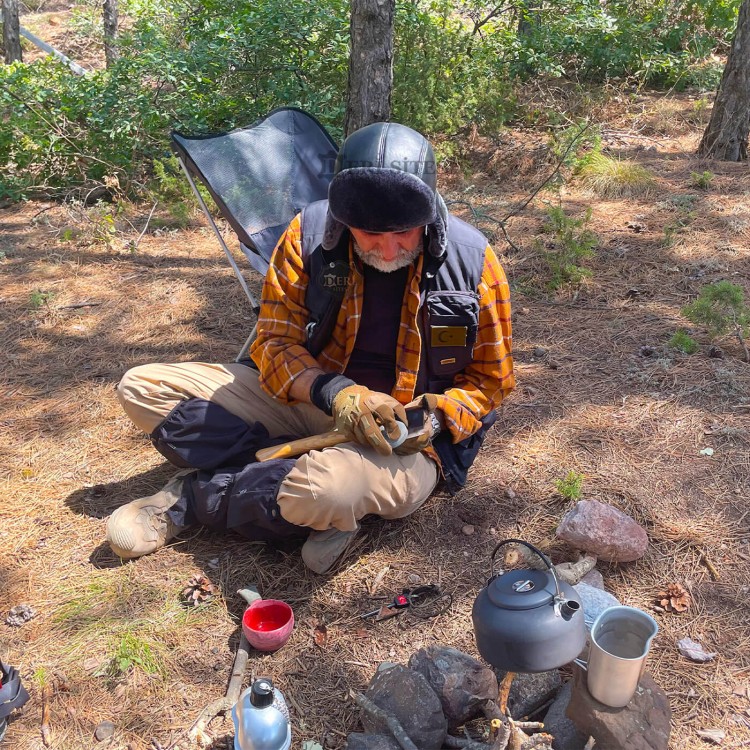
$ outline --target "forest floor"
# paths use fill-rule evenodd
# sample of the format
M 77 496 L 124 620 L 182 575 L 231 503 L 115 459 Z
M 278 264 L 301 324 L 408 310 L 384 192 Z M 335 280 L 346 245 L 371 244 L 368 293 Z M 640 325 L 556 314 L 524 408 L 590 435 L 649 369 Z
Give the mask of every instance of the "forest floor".
M 473 600 L 486 581 L 490 554 L 497 541 L 512 535 L 539 545 L 560 561 L 573 553 L 555 538 L 555 527 L 573 502 L 556 491 L 555 482 L 573 471 L 582 475 L 582 498 L 606 501 L 634 517 L 647 528 L 651 545 L 637 563 L 600 565 L 607 589 L 625 603 L 652 612 L 660 627 L 646 667 L 669 696 L 673 712 L 672 750 L 704 748 L 698 730 L 723 729 L 726 749 L 750 746 L 750 368 L 736 339 L 721 339 L 721 357 L 708 357 L 710 340 L 680 313 L 705 285 L 725 278 L 750 293 L 750 177 L 747 166 L 699 160 L 693 155 L 710 107 L 700 95 L 605 91 L 585 100 L 541 88 L 527 96 L 556 97 L 562 112 L 587 115 L 600 127 L 605 153 L 639 163 L 655 176 L 650 192 L 639 197 L 603 200 L 567 170 L 507 223 L 508 244 L 495 223 L 522 203 L 555 168 L 547 131 L 508 128 L 491 140 L 467 134 L 458 157 L 441 174 L 444 194 L 456 211 L 489 233 L 511 281 L 517 387 L 505 404 L 464 489 L 453 497 L 440 490 L 417 514 L 401 522 L 367 521 L 354 548 L 328 576 L 307 572 L 299 557 L 197 529 L 154 555 L 123 564 L 103 543 L 106 516 L 122 503 L 157 490 L 173 471 L 120 411 L 113 388 L 127 368 L 152 361 L 232 361 L 253 323 L 253 316 L 212 235 L 196 213 L 189 227 L 172 227 L 168 213 L 159 206 L 141 238 L 151 207 L 123 203 L 86 208 L 72 203 L 23 203 L 0 209 L 0 379 L 5 397 L 0 426 L 0 475 L 4 492 L 0 530 L 0 624 L 3 661 L 18 667 L 33 700 L 11 722 L 4 743 L 10 748 L 41 749 L 43 705 L 48 705 L 52 747 L 67 750 L 98 746 L 93 731 L 103 720 L 113 721 L 116 734 L 100 747 L 138 749 L 189 747 L 183 737 L 204 706 L 224 693 L 237 644 L 243 604 L 235 592 L 255 581 L 265 597 L 284 599 L 294 607 L 296 624 L 289 644 L 274 654 L 251 653 L 247 676 L 271 676 L 290 702 L 295 749 L 309 739 L 336 750 L 361 726 L 350 691 L 363 690 L 383 660 L 404 662 L 418 648 L 440 642 L 476 655 L 470 616 Z M 591 208 L 589 227 L 599 237 L 594 255 L 584 264 L 592 273 L 581 285 L 550 291 L 541 249 L 554 239 L 544 231 L 547 205 L 559 205 L 579 219 Z M 430 621 L 404 614 L 381 623 L 362 622 L 358 615 L 416 580 L 438 583 L 454 597 L 450 611 Z M 201 570 L 217 588 L 214 600 L 193 609 L 180 605 L 180 591 Z M 692 603 L 684 613 L 655 612 L 658 593 L 673 582 L 688 589 Z M 718 656 L 703 665 L 685 660 L 675 644 L 688 636 Z M 689 330 L 701 347 L 690 356 L 667 343 L 680 328 Z M 22 603 L 32 607 L 36 616 L 18 628 L 3 623 L 10 609 Z M 231 747 L 229 718 L 211 724 L 212 748 Z M 712 173 L 708 186 L 697 187 L 695 174 Z M 256 294 L 262 280 L 250 270 L 246 276 Z

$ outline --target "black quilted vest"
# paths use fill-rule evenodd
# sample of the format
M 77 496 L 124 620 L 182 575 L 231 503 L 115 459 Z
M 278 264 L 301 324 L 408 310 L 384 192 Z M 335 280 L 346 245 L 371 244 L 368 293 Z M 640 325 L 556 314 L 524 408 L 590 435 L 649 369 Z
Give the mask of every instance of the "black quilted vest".
M 452 386 L 454 377 L 472 362 L 472 350 L 477 337 L 479 313 L 479 295 L 477 291 L 481 278 L 487 241 L 478 230 L 454 216 L 449 214 L 446 254 L 438 259 L 426 248 L 421 283 L 421 313 L 418 321 L 423 348 L 415 395 L 428 392 L 441 393 Z M 319 200 L 303 209 L 301 219 L 303 260 L 309 279 L 305 302 L 310 315 L 310 322 L 307 327 L 307 348 L 315 357 L 321 352 L 331 336 L 346 288 L 349 274 L 349 233 L 345 232 L 338 246 L 329 252 L 321 246 L 328 204 Z M 466 483 L 467 473 L 477 454 L 487 431 L 496 420 L 496 413 L 492 410 L 483 420 L 479 432 L 454 445 L 448 431 L 441 433 L 433 443 L 450 486 L 461 487 Z M 455 332 L 465 330 L 465 341 L 456 339 Z

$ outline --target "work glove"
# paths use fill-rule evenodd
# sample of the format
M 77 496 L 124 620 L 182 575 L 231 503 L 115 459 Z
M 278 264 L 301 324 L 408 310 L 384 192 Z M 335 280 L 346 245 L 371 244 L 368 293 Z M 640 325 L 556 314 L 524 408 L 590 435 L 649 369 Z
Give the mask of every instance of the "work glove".
M 406 405 L 405 410 L 421 409 L 423 414 L 423 431 L 409 438 L 393 451 L 399 455 L 409 455 L 421 452 L 430 445 L 433 439 L 440 431 L 440 423 L 436 414 L 437 406 L 437 396 L 433 394 L 425 394 Z
M 387 439 L 396 440 L 401 434 L 402 430 L 399 426 L 399 421 L 405 425 L 407 420 L 404 406 L 391 396 L 380 392 L 372 391 L 364 386 L 354 384 L 340 390 L 333 399 L 332 410 L 336 430 L 346 435 L 349 439 L 373 448 L 380 454 L 386 456 L 391 455 L 392 448 Z

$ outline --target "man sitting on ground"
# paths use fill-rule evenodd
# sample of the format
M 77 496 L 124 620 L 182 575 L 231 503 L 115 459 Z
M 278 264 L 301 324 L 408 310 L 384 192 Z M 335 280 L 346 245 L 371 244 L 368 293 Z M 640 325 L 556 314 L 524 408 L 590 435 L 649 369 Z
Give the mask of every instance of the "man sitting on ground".
M 291 538 L 306 538 L 301 554 L 306 565 L 318 573 L 328 571 L 346 549 L 367 513 L 390 519 L 406 517 L 420 507 L 434 490 L 441 473 L 450 483 L 461 486 L 502 401 L 513 387 L 509 287 L 495 254 L 479 231 L 448 213 L 436 187 L 436 164 L 431 145 L 417 132 L 396 123 L 376 123 L 349 135 L 339 153 L 327 200 L 312 204 L 293 220 L 275 249 L 263 288 L 257 335 L 247 363 L 220 364 L 196 363 L 144 365 L 128 371 L 117 389 L 122 405 L 135 425 L 149 434 L 156 449 L 182 469 L 160 492 L 119 507 L 108 520 L 107 539 L 114 553 L 129 559 L 153 552 L 188 527 L 199 523 L 216 530 L 234 530 L 250 539 L 282 543 Z M 313 436 L 336 428 L 349 441 L 293 458 L 255 462 L 256 450 L 288 438 Z M 416 409 L 418 425 L 400 446 L 391 447 L 409 416 Z

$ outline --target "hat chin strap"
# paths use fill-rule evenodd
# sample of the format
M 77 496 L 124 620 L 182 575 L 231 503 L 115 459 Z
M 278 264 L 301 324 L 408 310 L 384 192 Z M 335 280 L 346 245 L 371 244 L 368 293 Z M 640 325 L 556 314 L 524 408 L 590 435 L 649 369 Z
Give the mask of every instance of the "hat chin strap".
M 436 192 L 436 217 L 435 221 L 427 225 L 428 250 L 435 258 L 442 259 L 445 255 L 447 243 L 447 234 L 448 212 L 446 205 L 440 194 Z M 329 209 L 327 213 L 323 237 L 321 244 L 324 250 L 329 251 L 333 250 L 338 244 L 348 227 L 334 217 Z

